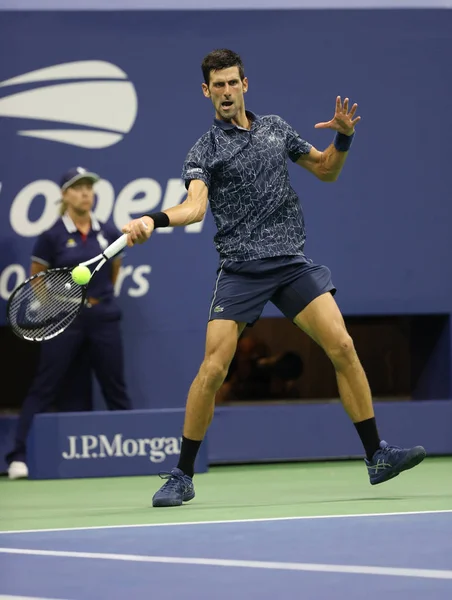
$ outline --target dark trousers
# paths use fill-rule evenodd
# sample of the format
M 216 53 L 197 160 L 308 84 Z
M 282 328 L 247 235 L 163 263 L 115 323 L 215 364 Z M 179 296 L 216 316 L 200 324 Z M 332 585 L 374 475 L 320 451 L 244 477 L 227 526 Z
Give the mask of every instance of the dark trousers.
M 79 317 L 71 327 L 61 335 L 42 344 L 38 369 L 28 394 L 23 404 L 16 432 L 14 449 L 5 458 L 9 465 L 13 460 L 26 462 L 26 442 L 33 418 L 37 414 L 45 412 L 54 404 L 70 366 L 81 349 L 86 348 L 91 366 L 100 385 L 108 410 L 130 410 L 130 402 L 126 390 L 124 375 L 123 351 L 119 320 L 102 320 L 90 316 Z M 81 397 L 82 410 L 87 409 Z
M 80 348 L 78 352 L 72 361 L 57 393 L 56 399 L 53 407 L 50 407 L 49 411 L 62 412 L 68 412 L 91 411 L 93 408 L 93 390 L 92 371 L 88 349 L 88 344 L 85 342 Z

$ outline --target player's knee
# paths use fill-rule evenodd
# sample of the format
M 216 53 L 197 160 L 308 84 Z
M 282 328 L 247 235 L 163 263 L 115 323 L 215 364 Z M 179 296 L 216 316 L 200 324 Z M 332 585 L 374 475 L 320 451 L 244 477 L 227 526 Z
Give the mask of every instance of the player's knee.
M 336 368 L 343 368 L 356 360 L 356 353 L 353 340 L 347 332 L 341 332 L 325 350 L 328 356 Z
M 217 389 L 221 386 L 225 379 L 228 371 L 228 366 L 221 361 L 213 357 L 205 360 L 201 368 L 204 378 L 207 380 L 208 384 Z

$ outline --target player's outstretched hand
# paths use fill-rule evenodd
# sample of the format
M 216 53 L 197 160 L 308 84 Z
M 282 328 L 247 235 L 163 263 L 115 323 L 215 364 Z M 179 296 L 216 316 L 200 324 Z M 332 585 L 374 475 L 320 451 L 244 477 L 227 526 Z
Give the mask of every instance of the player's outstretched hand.
M 130 247 L 136 244 L 141 244 L 145 242 L 151 235 L 154 229 L 154 222 L 152 218 L 145 216 L 131 221 L 122 228 L 122 232 L 128 234 L 127 241 L 127 245 Z
M 332 120 L 325 122 L 317 123 L 314 128 L 329 128 L 349 136 L 353 134 L 355 125 L 361 120 L 361 117 L 354 117 L 358 106 L 355 102 L 349 112 L 349 99 L 345 98 L 343 105 L 339 95 L 336 99 L 336 105 L 335 114 Z

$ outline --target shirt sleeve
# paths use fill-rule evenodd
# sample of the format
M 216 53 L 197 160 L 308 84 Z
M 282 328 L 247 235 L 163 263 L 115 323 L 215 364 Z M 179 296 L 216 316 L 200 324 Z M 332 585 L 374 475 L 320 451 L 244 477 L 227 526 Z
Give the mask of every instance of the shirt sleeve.
M 295 162 L 299 159 L 301 155 L 305 154 L 309 154 L 312 147 L 312 145 L 303 139 L 301 137 L 287 122 L 282 119 L 281 118 L 280 123 L 283 129 L 285 136 L 287 153 L 290 159 Z
M 37 239 L 34 245 L 31 258 L 33 262 L 37 262 L 47 267 L 52 267 L 55 259 L 55 250 L 54 241 L 51 235 L 47 232 L 43 232 Z
M 183 166 L 182 175 L 182 179 L 184 180 L 186 189 L 188 189 L 191 180 L 202 180 L 209 188 L 211 180 L 211 176 L 208 168 L 206 156 L 208 155 L 208 141 L 201 138 L 188 153 Z

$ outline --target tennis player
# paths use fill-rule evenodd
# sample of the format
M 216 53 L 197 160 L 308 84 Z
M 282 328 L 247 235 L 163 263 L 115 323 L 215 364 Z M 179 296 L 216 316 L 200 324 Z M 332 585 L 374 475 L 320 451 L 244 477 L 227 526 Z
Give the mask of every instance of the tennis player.
M 130 245 L 144 242 L 156 227 L 183 226 L 203 220 L 209 199 L 217 230 L 215 241 L 220 260 L 210 308 L 204 360 L 188 394 L 180 458 L 177 467 L 161 477 L 168 479 L 153 497 L 153 506 L 176 506 L 194 498 L 193 474 L 195 458 L 213 416 L 215 394 L 223 382 L 236 349 L 238 338 L 247 325 L 251 325 L 259 318 L 266 303 L 270 301 L 287 317 L 324 349 L 335 369 L 339 392 L 343 405 L 363 444 L 371 484 L 382 483 L 419 464 L 427 454 L 421 445 L 407 450 L 389 445 L 379 437 L 368 381 L 334 298 L 335 290 L 328 267 L 313 263 L 304 253 L 305 233 L 304 220 L 298 197 L 290 184 L 287 163 L 287 157 L 322 181 L 333 182 L 338 178 L 348 155 L 360 117 L 356 115 L 357 105 L 337 97 L 333 118 L 314 127 L 336 131 L 332 144 L 322 153 L 300 137 L 296 131 L 278 115 L 260 116 L 245 109 L 244 97 L 249 87 L 240 56 L 229 50 L 221 49 L 208 53 L 202 64 L 204 96 L 212 101 L 215 112 L 214 123 L 189 151 L 183 167 L 183 175 L 188 191 L 187 199 L 178 206 L 131 221 L 123 229 Z

